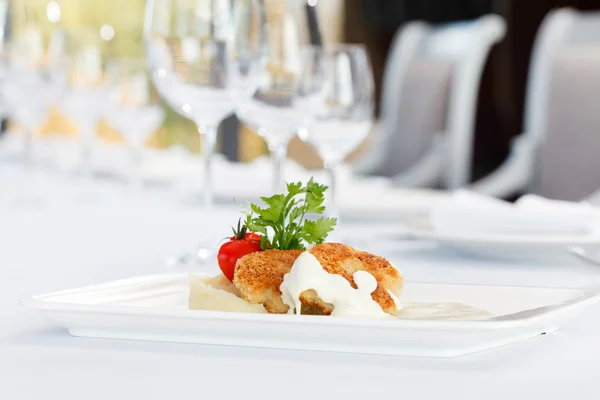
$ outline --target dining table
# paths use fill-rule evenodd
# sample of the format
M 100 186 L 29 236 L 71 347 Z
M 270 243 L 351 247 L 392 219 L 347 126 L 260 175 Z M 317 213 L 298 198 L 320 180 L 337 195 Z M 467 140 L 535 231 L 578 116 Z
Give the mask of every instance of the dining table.
M 67 330 L 50 322 L 34 310 L 22 306 L 21 301 L 32 296 L 139 275 L 171 272 L 164 259 L 194 246 L 200 238 L 210 237 L 216 245 L 226 236 L 241 214 L 235 205 L 217 204 L 210 212 L 193 203 L 175 201 L 168 188 L 153 188 L 133 194 L 120 183 L 98 179 L 94 182 L 94 196 L 79 196 L 74 188 L 73 177 L 42 170 L 33 175 L 16 162 L 0 163 L 0 400 L 59 399 L 63 400 L 150 399 L 337 399 L 535 399 L 600 399 L 600 304 L 589 307 L 556 332 L 495 349 L 453 358 L 428 358 L 189 344 L 79 338 L 70 336 Z M 343 226 L 350 236 L 370 238 L 364 244 L 366 250 L 384 256 L 397 266 L 407 281 L 573 288 L 600 287 L 600 268 L 578 262 L 541 263 L 483 259 L 459 253 L 425 240 L 413 240 L 402 234 L 407 228 L 399 221 L 378 237 L 376 224 L 360 221 Z M 207 272 L 218 270 L 215 262 L 197 268 Z

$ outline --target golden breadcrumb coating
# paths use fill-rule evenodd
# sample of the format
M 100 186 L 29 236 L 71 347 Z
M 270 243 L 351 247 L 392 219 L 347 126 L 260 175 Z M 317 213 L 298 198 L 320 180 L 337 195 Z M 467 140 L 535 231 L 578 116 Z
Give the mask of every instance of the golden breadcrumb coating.
M 233 282 L 241 297 L 252 304 L 261 303 L 270 313 L 287 313 L 290 307 L 282 302 L 280 286 L 286 273 L 290 271 L 295 260 L 303 252 L 299 250 L 269 250 L 261 252 L 252 253 L 240 258 L 237 263 Z M 367 252 L 359 251 L 347 245 L 336 243 L 328 243 L 311 247 L 308 251 L 314 255 L 321 264 L 324 270 L 330 273 L 341 275 L 356 289 L 353 277 L 354 272 L 361 270 L 368 272 L 374 276 L 378 284 L 376 290 L 372 293 L 372 297 L 382 308 L 386 313 L 395 314 L 398 310 L 394 301 L 388 290 L 398 297 L 402 289 L 404 279 L 397 269 L 385 259 Z M 301 294 L 300 299 L 303 303 L 302 314 L 322 314 L 329 315 L 333 310 L 333 305 L 323 302 L 314 290 L 307 290 Z
M 234 278 L 233 282 L 240 294 L 242 298 L 251 303 L 261 303 L 270 313 L 286 313 L 289 307 L 283 303 L 279 287 L 283 280 L 284 275 L 291 270 L 292 265 L 296 259 L 303 251 L 297 250 L 267 250 L 262 252 L 257 252 L 249 254 L 239 259 L 236 264 Z

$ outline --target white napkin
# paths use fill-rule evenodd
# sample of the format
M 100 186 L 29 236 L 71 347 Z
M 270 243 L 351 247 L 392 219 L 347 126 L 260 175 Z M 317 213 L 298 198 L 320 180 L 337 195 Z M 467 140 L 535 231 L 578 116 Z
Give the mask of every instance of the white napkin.
M 552 200 L 537 196 L 531 195 L 524 196 L 514 204 L 464 190 L 459 190 L 445 200 L 441 201 L 431 209 L 429 220 L 432 226 L 438 233 L 453 234 L 461 233 L 504 234 L 568 234 L 576 235 L 600 233 L 600 209 L 585 203 L 578 203 Z

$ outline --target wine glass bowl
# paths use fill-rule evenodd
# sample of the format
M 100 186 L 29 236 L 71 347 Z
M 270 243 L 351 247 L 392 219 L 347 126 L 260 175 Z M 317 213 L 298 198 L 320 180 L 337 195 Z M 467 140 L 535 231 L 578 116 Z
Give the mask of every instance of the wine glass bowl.
M 148 65 L 152 79 L 159 93 L 176 112 L 195 123 L 200 136 L 202 156 L 204 160 L 203 183 L 204 206 L 211 207 L 213 202 L 211 179 L 211 161 L 217 138 L 217 129 L 220 122 L 234 111 L 237 98 L 249 91 L 244 87 L 253 83 L 252 68 L 253 62 L 258 56 L 262 25 L 256 22 L 262 17 L 260 3 L 255 0 L 234 0 L 230 2 L 218 2 L 210 0 L 150 0 L 147 4 L 145 27 L 145 41 Z
M 330 192 L 332 197 L 328 209 L 331 215 L 337 217 L 338 213 L 336 200 L 337 184 L 337 169 L 346 156 L 360 145 L 368 135 L 371 128 L 374 114 L 374 89 L 373 76 L 366 50 L 363 45 L 337 45 L 327 48 L 312 46 L 305 48 L 303 62 L 314 66 L 306 69 L 302 85 L 321 95 L 313 97 L 314 116 L 302 137 L 316 149 L 322 159 L 331 179 Z
M 33 65 L 27 65 L 5 57 L 2 72 L 2 94 L 10 111 L 11 116 L 22 126 L 34 130 L 40 127 L 45 121 L 48 115 L 48 110 L 54 99 L 52 93 L 53 85 L 51 73 L 44 66 L 32 64 Z M 32 93 L 37 94 L 32 97 Z
M 267 9 L 265 23 L 265 39 L 262 46 L 261 57 L 256 60 L 256 82 L 250 94 L 238 102 L 236 113 L 241 120 L 256 131 L 267 143 L 274 165 L 273 192 L 279 191 L 283 184 L 283 164 L 287 156 L 287 144 L 307 123 L 310 118 L 310 108 L 305 107 L 310 101 L 303 95 L 308 94 L 298 90 L 303 67 L 297 21 L 292 16 L 288 8 L 289 4 L 283 1 L 282 4 L 273 4 L 271 10 Z
M 24 35 L 29 36 L 26 41 L 22 37 L 14 38 L 12 42 L 5 46 L 0 62 L 0 94 L 7 112 L 16 123 L 22 128 L 23 144 L 23 161 L 27 167 L 31 166 L 33 155 L 34 135 L 42 126 L 48 118 L 51 105 L 61 96 L 64 79 L 64 65 L 60 62 L 60 58 L 49 58 L 46 49 L 42 49 L 41 37 L 37 36 L 38 30 L 33 25 Z M 38 49 L 35 53 L 30 51 L 31 41 L 35 42 Z
M 151 78 L 163 99 L 179 114 L 195 123 L 200 137 L 203 162 L 202 194 L 205 213 L 211 212 L 213 205 L 211 162 L 217 139 L 217 129 L 221 121 L 234 112 L 237 102 L 249 93 L 254 82 L 255 61 L 259 55 L 262 37 L 262 6 L 258 0 L 238 0 L 224 1 L 202 0 L 148 0 L 146 4 L 144 35 L 147 63 Z M 215 246 L 204 241 L 185 258 L 185 264 L 204 264 L 215 252 Z
M 151 90 L 149 78 L 145 65 L 145 60 L 132 58 L 121 58 L 109 61 L 107 72 L 111 90 L 106 115 L 106 121 L 110 126 L 121 134 L 129 148 L 134 169 L 131 174 L 132 187 L 137 190 L 143 186 L 142 171 L 143 151 L 146 140 L 159 128 L 163 121 L 165 113 L 156 96 Z
M 172 38 L 166 41 L 158 39 L 152 39 L 149 44 L 149 51 L 155 55 L 148 60 L 152 78 L 160 94 L 165 100 L 177 113 L 201 126 L 215 126 L 234 110 L 234 101 L 227 74 L 226 43 L 221 41 L 201 40 L 188 37 L 182 39 Z
M 92 176 L 92 159 L 97 127 L 98 123 L 104 118 L 109 106 L 109 99 L 112 88 L 106 71 L 107 63 L 107 42 L 95 28 L 78 28 L 67 31 L 65 38 L 65 47 L 67 55 L 68 72 L 65 90 L 58 103 L 58 107 L 62 114 L 77 127 L 79 132 L 80 148 L 80 175 L 85 180 L 90 180 Z

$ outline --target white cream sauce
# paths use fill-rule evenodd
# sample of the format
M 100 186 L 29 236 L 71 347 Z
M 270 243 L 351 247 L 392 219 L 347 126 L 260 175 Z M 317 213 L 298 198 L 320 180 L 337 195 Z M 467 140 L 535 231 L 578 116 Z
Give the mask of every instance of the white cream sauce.
M 407 319 L 435 319 L 458 320 L 471 320 L 491 318 L 492 316 L 489 312 L 471 306 L 456 302 L 436 303 L 403 303 L 401 309 L 397 315 L 398 318 Z
M 377 287 L 377 281 L 371 274 L 365 271 L 356 271 L 352 276 L 358 289 L 354 289 L 348 281 L 340 275 L 327 273 L 313 254 L 305 250 L 295 261 L 290 272 L 286 274 L 280 287 L 283 302 L 290 307 L 289 313 L 301 314 L 301 304 L 300 297 L 303 292 L 311 289 L 315 290 L 323 301 L 334 306 L 331 316 L 353 317 L 394 318 L 382 310 L 378 303 L 372 299 L 371 294 Z M 397 318 L 406 319 L 434 319 L 457 320 L 470 320 L 490 318 L 492 315 L 486 311 L 471 306 L 456 302 L 434 303 L 401 303 L 392 292 L 388 291 L 398 308 Z
M 386 290 L 388 294 L 392 299 L 393 300 L 396 307 L 399 311 L 402 307 L 402 306 L 399 299 L 391 290 L 387 289 Z
M 331 274 L 324 270 L 322 266 L 315 256 L 306 250 L 295 261 L 290 272 L 286 274 L 280 287 L 283 302 L 290 307 L 290 313 L 300 314 L 301 310 L 300 296 L 304 291 L 312 289 L 317 292 L 321 300 L 334 306 L 332 316 L 388 318 L 392 317 L 383 311 L 377 302 L 372 299 L 371 294 L 377 287 L 377 281 L 371 274 L 365 271 L 357 271 L 352 275 L 357 288 L 353 288 L 345 278 L 336 274 Z

